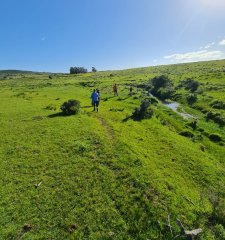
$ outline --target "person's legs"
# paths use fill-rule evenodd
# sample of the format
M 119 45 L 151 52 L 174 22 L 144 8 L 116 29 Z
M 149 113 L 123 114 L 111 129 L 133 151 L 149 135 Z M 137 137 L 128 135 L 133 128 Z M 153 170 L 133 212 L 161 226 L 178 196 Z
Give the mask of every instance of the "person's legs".
M 97 113 L 98 111 L 99 101 L 97 101 L 96 103 Z
M 96 107 L 95 101 L 93 101 L 93 107 L 94 107 L 93 111 L 95 111 Z

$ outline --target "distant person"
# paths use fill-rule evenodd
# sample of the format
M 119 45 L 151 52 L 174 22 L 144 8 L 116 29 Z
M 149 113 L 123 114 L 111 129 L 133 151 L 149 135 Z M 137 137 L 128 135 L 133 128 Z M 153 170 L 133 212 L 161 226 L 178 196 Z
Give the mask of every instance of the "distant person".
M 98 113 L 99 99 L 99 95 L 96 90 L 95 88 L 91 95 L 92 103 L 94 108 L 93 111 L 95 111 L 95 109 Z
M 91 105 L 94 106 L 94 101 L 93 101 L 93 98 L 91 97 L 91 100 L 92 100 Z M 93 94 L 96 90 L 94 89 L 92 93 Z M 92 95 L 91 95 L 92 96 Z
M 129 87 L 130 93 L 132 93 L 133 89 L 132 85 L 130 85 L 130 89 Z
M 98 89 L 96 89 L 97 94 L 98 92 L 99 98 L 99 103 L 100 101 L 100 90 Z
M 117 84 L 114 84 L 113 88 L 114 96 L 118 96 L 118 89 Z

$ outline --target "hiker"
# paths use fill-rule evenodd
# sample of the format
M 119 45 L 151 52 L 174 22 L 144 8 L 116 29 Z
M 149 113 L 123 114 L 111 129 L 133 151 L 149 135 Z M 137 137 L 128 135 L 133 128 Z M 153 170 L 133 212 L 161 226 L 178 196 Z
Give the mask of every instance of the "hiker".
M 99 99 L 99 95 L 96 90 L 95 88 L 91 95 L 92 103 L 94 108 L 93 111 L 95 111 L 95 109 L 98 113 Z
M 114 96 L 118 96 L 118 89 L 117 84 L 114 84 L 113 88 Z
M 130 93 L 132 93 L 133 89 L 132 85 L 130 85 L 130 89 L 129 87 Z
M 94 101 L 93 101 L 93 98 L 91 97 L 92 101 L 91 101 L 91 105 L 94 106 Z M 95 92 L 95 88 L 92 93 L 93 94 Z M 93 96 L 91 95 L 91 96 Z
M 98 92 L 99 101 L 100 103 L 100 90 L 98 89 L 96 89 L 97 94 Z

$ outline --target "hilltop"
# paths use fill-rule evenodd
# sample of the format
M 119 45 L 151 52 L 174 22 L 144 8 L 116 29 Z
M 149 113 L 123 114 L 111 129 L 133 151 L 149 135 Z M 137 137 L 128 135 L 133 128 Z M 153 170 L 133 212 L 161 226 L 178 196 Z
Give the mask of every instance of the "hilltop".
M 203 232 L 195 239 L 224 239 L 225 233 L 225 191 L 224 187 L 225 125 L 225 60 L 204 62 L 161 66 L 73 75 L 65 74 L 54 74 L 49 79 L 49 73 L 25 72 L 3 72 L 3 74 L 14 74 L 5 81 L 0 81 L 0 133 L 1 137 L 0 152 L 0 180 L 1 184 L 0 213 L 0 239 L 161 239 L 168 240 L 173 239 L 180 231 L 177 221 L 179 219 L 187 230 L 202 228 Z M 75 99 L 81 101 L 81 109 L 77 115 L 67 116 L 60 115 L 60 106 L 69 99 Z M 151 117 L 142 120 L 133 118 L 133 114 L 143 101 L 150 101 Z M 90 95 L 94 88 L 99 88 L 101 93 L 100 109 L 98 113 L 92 111 Z M 163 75 L 170 80 L 165 86 L 155 90 L 151 80 Z M 119 97 L 113 97 L 112 88 L 114 83 L 118 84 Z M 154 91 L 158 96 L 158 100 L 149 95 L 149 91 Z M 129 93 L 130 85 L 134 90 Z M 176 239 L 186 239 L 182 236 Z

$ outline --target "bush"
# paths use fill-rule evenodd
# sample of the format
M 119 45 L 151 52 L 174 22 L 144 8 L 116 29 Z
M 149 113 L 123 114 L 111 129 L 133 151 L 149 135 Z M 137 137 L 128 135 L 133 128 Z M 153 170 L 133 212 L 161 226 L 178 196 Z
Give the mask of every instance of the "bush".
M 216 134 L 210 134 L 209 137 L 210 140 L 214 142 L 218 142 L 222 141 L 222 139 L 220 135 Z
M 172 85 L 172 82 L 171 81 L 167 76 L 163 75 L 162 76 L 154 77 L 154 78 L 150 80 L 151 85 L 156 89 L 158 89 L 162 87 L 166 87 Z
M 157 100 L 158 99 L 152 96 L 149 98 L 150 103 L 153 104 L 158 104 L 160 102 Z
M 150 86 L 151 84 L 150 93 L 162 100 L 168 99 L 172 97 L 175 91 L 171 80 L 166 76 L 162 75 L 163 76 L 156 77 L 150 80 L 149 82 Z
M 197 95 L 195 94 L 189 94 L 186 98 L 188 104 L 190 105 L 194 104 L 197 100 Z
M 54 110 L 55 112 L 56 108 L 53 104 L 49 104 L 49 105 L 45 107 L 45 109 L 50 110 Z
M 222 224 L 216 224 L 214 228 L 214 232 L 216 237 L 216 239 L 221 240 L 225 240 L 225 230 Z
M 135 120 L 140 120 L 150 118 L 153 116 L 153 109 L 149 108 L 150 104 L 150 101 L 148 100 L 143 100 L 140 106 L 140 108 L 136 108 L 132 115 L 132 118 Z
M 185 137 L 191 138 L 195 135 L 193 133 L 187 130 L 183 130 L 185 131 L 182 131 L 178 134 Z
M 194 120 L 190 122 L 186 125 L 190 126 L 193 130 L 196 130 L 197 126 L 197 122 L 198 124 L 197 120 Z
M 198 88 L 200 85 L 200 83 L 199 82 L 194 80 L 190 78 L 187 79 L 182 81 L 180 85 L 182 86 L 187 90 L 192 91 L 190 92 L 195 92 Z
M 207 121 L 209 120 L 213 120 L 214 122 L 218 124 L 222 127 L 225 126 L 225 118 L 219 113 L 210 111 L 208 112 L 207 113 L 205 117 Z
M 225 103 L 221 101 L 217 100 L 216 100 L 210 103 L 210 105 L 211 107 L 217 109 L 221 109 L 225 110 Z
M 163 100 L 170 99 L 172 96 L 173 98 L 174 91 L 175 90 L 171 87 L 166 87 L 168 88 L 160 88 L 158 91 L 156 96 L 158 96 L 161 100 L 165 101 Z
M 65 115 L 70 115 L 77 114 L 79 112 L 80 106 L 80 102 L 77 100 L 68 100 L 68 101 L 63 103 L 60 108 Z

